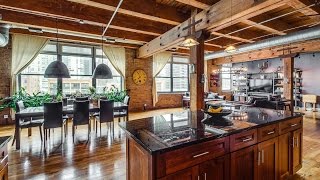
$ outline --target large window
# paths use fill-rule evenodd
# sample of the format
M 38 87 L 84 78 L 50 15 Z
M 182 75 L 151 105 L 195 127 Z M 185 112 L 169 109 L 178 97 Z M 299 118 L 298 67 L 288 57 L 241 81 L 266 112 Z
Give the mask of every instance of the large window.
M 221 72 L 222 85 L 221 87 L 222 91 L 230 91 L 231 89 L 231 68 L 229 67 L 222 67 L 221 70 L 222 74 Z
M 64 94 L 71 94 L 78 91 L 84 94 L 89 94 L 88 88 L 92 86 L 96 87 L 98 93 L 102 93 L 104 89 L 107 89 L 113 86 L 122 89 L 123 85 L 123 81 L 121 76 L 114 68 L 106 56 L 103 56 L 102 50 L 98 47 L 67 44 L 59 44 L 57 55 L 57 46 L 53 43 L 49 43 L 42 51 L 35 60 L 20 73 L 18 77 L 19 86 L 25 88 L 28 93 L 47 92 L 51 94 L 57 94 L 58 84 L 60 84 L 60 89 L 62 89 Z M 69 70 L 71 77 L 60 80 L 52 78 L 44 78 L 44 74 L 45 70 L 49 64 L 57 59 L 61 60 L 65 63 Z M 110 67 L 113 75 L 113 79 L 99 80 L 92 79 L 93 70 L 98 65 L 102 63 L 102 61 Z M 57 82 L 61 80 L 61 84 Z
M 156 78 L 157 90 L 157 92 L 184 92 L 189 91 L 189 67 L 188 62 L 189 64 L 189 59 L 184 57 L 179 57 L 173 56 L 173 57 L 165 66 L 161 71 Z

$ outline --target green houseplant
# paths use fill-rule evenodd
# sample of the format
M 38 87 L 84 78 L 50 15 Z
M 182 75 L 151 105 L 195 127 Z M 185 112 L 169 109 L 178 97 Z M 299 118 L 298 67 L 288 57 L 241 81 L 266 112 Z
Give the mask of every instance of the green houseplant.
M 119 90 L 118 88 L 113 85 L 112 85 L 110 89 L 109 90 L 105 90 L 107 89 L 105 88 L 102 94 L 102 97 L 106 97 L 108 100 L 112 100 L 116 102 L 122 102 L 127 94 L 127 91 L 125 90 Z
M 52 101 L 52 97 L 51 95 L 47 93 L 43 93 L 39 92 L 31 94 L 27 93 L 25 89 L 23 88 L 21 88 L 21 89 L 10 97 L 2 98 L 0 100 L 0 111 L 1 111 L 7 108 L 12 108 L 15 112 L 16 110 L 16 102 L 23 100 L 25 107 L 37 107 L 41 106 L 46 102 L 50 102 Z

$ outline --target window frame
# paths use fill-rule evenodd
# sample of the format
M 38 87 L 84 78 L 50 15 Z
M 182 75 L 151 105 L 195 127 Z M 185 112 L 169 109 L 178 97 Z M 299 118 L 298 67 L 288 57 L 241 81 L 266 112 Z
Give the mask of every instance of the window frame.
M 58 45 L 56 41 L 51 41 L 47 44 L 52 45 L 56 45 L 57 47 L 57 51 L 42 51 L 38 54 L 52 55 L 56 55 L 58 60 L 62 61 L 62 57 L 65 56 L 84 57 L 91 58 L 92 67 L 91 74 L 88 75 L 70 74 L 70 76 L 77 77 L 92 77 L 94 70 L 96 67 L 96 58 L 107 58 L 106 56 L 98 55 L 96 54 L 96 50 L 102 48 L 98 46 L 88 45 L 82 45 L 70 43 L 58 43 Z M 62 52 L 62 48 L 63 46 L 82 47 L 87 48 L 91 48 L 91 54 L 86 54 L 68 53 L 64 53 Z M 21 72 L 25 69 L 18 73 L 17 77 L 18 85 L 18 89 L 21 89 L 21 84 L 22 86 L 21 80 L 21 76 L 44 76 L 44 74 L 39 74 L 29 73 L 31 74 Z M 69 94 L 65 94 L 63 91 L 63 79 L 59 78 L 59 80 L 57 77 L 57 90 L 60 89 L 62 90 L 63 94 L 67 95 L 71 95 Z M 123 77 L 120 75 L 113 75 L 113 77 L 120 77 L 120 90 L 124 89 Z M 91 85 L 91 86 L 96 88 L 96 79 L 92 78 Z M 81 91 L 81 89 L 78 90 Z M 71 87 L 71 82 L 70 85 Z
M 228 92 L 232 91 L 232 78 L 231 67 L 229 66 L 222 66 L 221 68 L 221 75 L 220 73 L 221 79 L 221 91 L 226 92 Z M 228 80 L 230 81 L 229 86 L 229 88 L 227 89 L 223 89 L 223 82 L 224 80 Z M 222 70 L 223 68 L 227 68 L 229 69 L 228 73 L 226 73 Z M 223 77 L 224 72 L 225 74 L 229 74 L 230 77 L 228 78 Z
M 166 78 L 170 79 L 170 91 L 158 91 L 157 89 L 157 93 L 162 94 L 167 94 L 182 93 L 189 92 L 190 90 L 190 63 L 174 62 L 174 58 L 177 57 L 190 59 L 188 57 L 182 56 L 172 56 L 170 60 L 171 61 L 166 64 L 170 64 L 170 76 L 166 77 L 162 76 L 156 76 L 156 80 L 158 78 Z M 177 79 L 180 78 L 187 79 L 188 81 L 188 86 L 187 91 L 174 91 L 173 88 L 173 79 Z M 175 64 L 180 64 L 187 65 L 187 77 L 173 77 L 173 65 Z

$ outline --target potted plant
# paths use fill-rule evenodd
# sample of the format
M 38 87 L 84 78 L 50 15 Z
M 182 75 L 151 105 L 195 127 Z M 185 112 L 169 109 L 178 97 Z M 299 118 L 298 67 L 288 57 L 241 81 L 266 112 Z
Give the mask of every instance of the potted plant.
M 21 89 L 10 97 L 2 98 L 0 98 L 0 111 L 1 111 L 7 108 L 10 108 L 16 111 L 16 103 L 19 101 L 23 101 L 26 108 L 27 107 L 37 107 L 41 106 L 46 102 L 50 102 L 52 101 L 52 97 L 50 94 L 46 93 L 38 92 L 31 95 L 29 93 L 28 94 L 24 88 L 21 88 Z
M 99 98 L 99 96 L 96 92 L 96 91 L 95 87 L 89 87 L 90 99 L 91 103 L 94 105 L 98 106 Z
M 116 102 L 122 102 L 127 94 L 127 91 L 125 90 L 120 90 L 116 87 L 113 84 L 109 90 L 104 90 L 103 94 L 102 95 L 102 96 L 107 98 L 108 100 L 112 100 Z

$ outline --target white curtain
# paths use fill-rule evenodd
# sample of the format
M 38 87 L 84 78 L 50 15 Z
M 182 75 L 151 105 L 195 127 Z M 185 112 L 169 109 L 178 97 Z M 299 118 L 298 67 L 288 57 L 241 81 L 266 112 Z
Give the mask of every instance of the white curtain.
M 209 77 L 207 69 L 207 62 L 209 62 L 205 60 L 204 63 L 204 74 L 205 78 L 204 87 L 204 92 L 209 92 L 209 84 L 208 77 Z
M 154 55 L 153 56 L 153 84 L 152 89 L 153 101 L 153 105 L 154 107 L 158 100 L 158 98 L 156 84 L 156 80 L 155 78 L 161 71 L 167 63 L 171 58 L 172 57 L 172 53 L 170 52 L 160 52 L 162 53 L 158 53 Z
M 12 43 L 12 55 L 11 82 L 11 94 L 15 93 L 16 89 L 16 75 L 19 73 L 26 67 L 37 57 L 40 52 L 46 45 L 49 41 L 47 38 L 18 34 L 13 34 Z
M 126 62 L 125 53 L 125 48 L 121 47 L 116 47 L 104 46 L 103 49 L 103 51 L 110 61 L 113 66 L 119 74 L 125 78 L 125 66 Z

